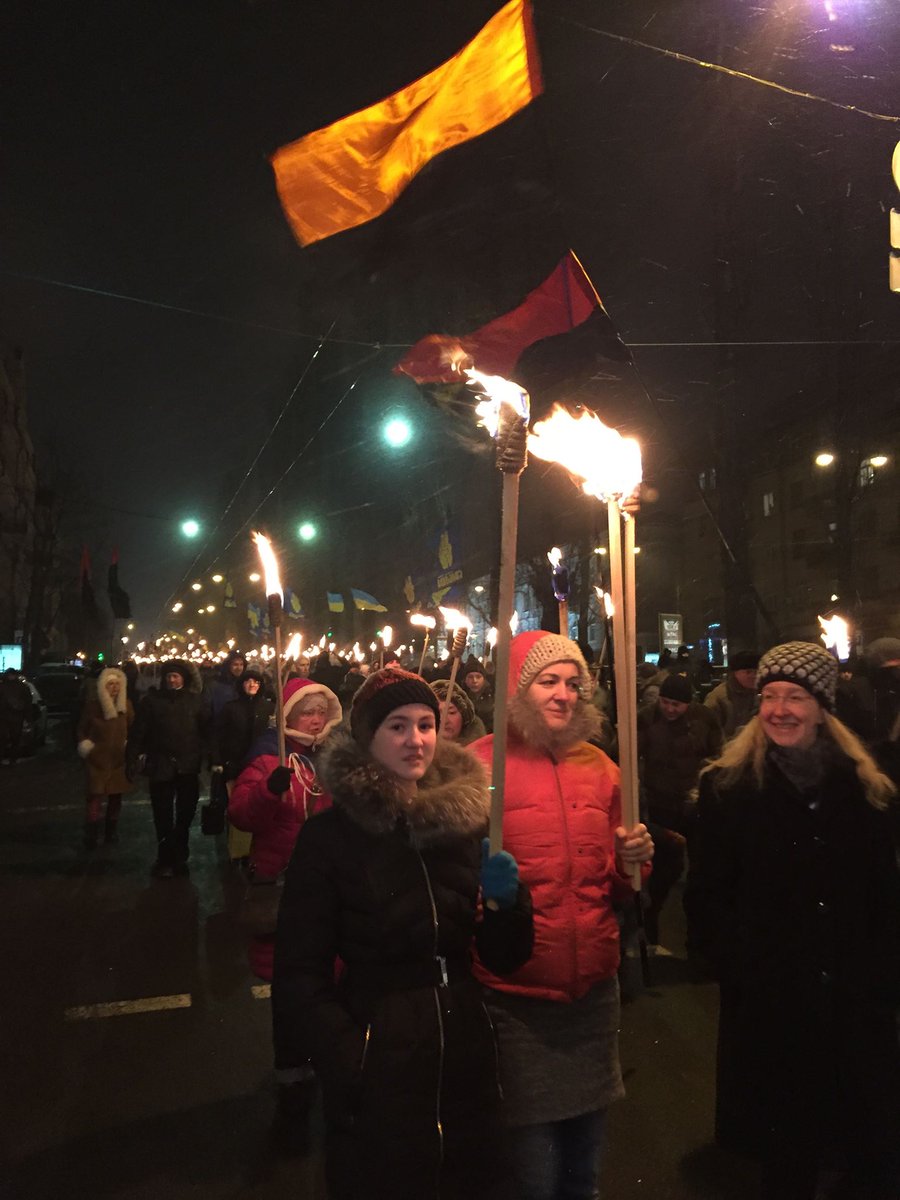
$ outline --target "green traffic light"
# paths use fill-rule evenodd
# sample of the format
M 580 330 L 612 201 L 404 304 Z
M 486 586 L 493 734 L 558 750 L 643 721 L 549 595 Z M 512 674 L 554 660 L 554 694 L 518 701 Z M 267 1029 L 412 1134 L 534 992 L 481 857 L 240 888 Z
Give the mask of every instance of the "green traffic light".
M 315 525 L 311 522 L 305 520 L 298 528 L 297 532 L 300 539 L 307 542 L 313 540 L 317 535 L 317 530 Z

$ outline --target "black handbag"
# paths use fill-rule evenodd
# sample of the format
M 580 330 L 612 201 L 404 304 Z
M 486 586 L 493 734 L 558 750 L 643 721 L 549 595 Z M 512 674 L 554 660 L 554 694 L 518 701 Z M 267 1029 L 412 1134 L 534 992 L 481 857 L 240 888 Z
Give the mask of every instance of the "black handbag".
M 228 796 L 225 783 L 221 773 L 216 773 L 211 778 L 209 800 L 201 808 L 201 830 L 203 834 L 213 836 L 223 833 L 225 828 Z

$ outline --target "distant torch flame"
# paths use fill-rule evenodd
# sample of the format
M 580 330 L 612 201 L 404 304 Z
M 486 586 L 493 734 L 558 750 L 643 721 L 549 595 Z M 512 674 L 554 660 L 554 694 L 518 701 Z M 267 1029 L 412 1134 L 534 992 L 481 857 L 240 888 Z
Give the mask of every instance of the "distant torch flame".
M 439 610 L 444 618 L 445 623 L 447 628 L 452 630 L 465 629 L 471 632 L 472 624 L 468 617 L 459 611 L 451 608 L 440 607 Z
M 536 423 L 528 438 L 528 450 L 537 457 L 561 465 L 581 486 L 585 493 L 603 500 L 629 497 L 634 494 L 642 480 L 641 448 L 635 439 L 622 437 L 617 431 L 607 426 L 593 413 L 585 410 L 576 416 L 556 404 L 548 419 Z
M 554 570 L 558 568 L 562 559 L 562 550 L 558 547 L 554 547 L 547 553 L 547 558 Z
M 492 438 L 496 438 L 499 429 L 501 408 L 504 403 L 510 405 L 518 416 L 528 422 L 530 418 L 530 403 L 528 393 L 517 384 L 500 376 L 487 375 L 474 369 L 469 369 L 465 372 L 470 383 L 478 383 L 487 395 L 479 403 L 475 410 L 481 424 L 486 428 Z
M 517 632 L 519 621 L 518 613 L 514 610 L 510 619 L 509 625 L 512 635 L 515 636 Z
M 615 614 L 615 607 L 611 595 L 600 588 L 595 586 L 595 591 L 599 602 L 606 617 L 613 617 Z
M 849 659 L 851 650 L 849 626 L 847 620 L 837 615 L 825 620 L 820 614 L 818 620 L 822 629 L 821 638 L 827 649 L 831 651 L 840 662 Z
M 252 534 L 252 539 L 256 546 L 259 554 L 264 573 L 266 596 L 282 595 L 282 589 L 279 575 L 278 564 L 269 538 L 258 531 Z
M 389 625 L 384 625 L 381 633 L 382 643 L 385 648 L 389 648 L 391 645 L 393 637 L 393 628 Z
M 295 660 L 299 657 L 302 639 L 302 635 L 297 631 L 292 636 L 284 650 L 283 654 L 284 660 Z
M 491 627 L 488 632 L 486 640 L 488 645 L 492 650 L 495 647 L 498 635 L 498 631 L 496 627 Z
M 436 622 L 436 618 L 419 613 L 411 614 L 409 619 L 411 624 L 431 630 L 435 628 Z

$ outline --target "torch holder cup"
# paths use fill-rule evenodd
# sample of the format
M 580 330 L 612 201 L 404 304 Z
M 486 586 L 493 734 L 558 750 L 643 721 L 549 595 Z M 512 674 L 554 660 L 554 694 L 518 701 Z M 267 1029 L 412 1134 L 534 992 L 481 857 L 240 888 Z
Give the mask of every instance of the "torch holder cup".
M 506 403 L 500 406 L 499 422 L 496 439 L 496 466 L 504 474 L 521 475 L 527 464 L 527 421 Z
M 273 593 L 267 597 L 267 608 L 270 627 L 274 630 L 281 627 L 282 622 L 283 604 L 281 595 Z

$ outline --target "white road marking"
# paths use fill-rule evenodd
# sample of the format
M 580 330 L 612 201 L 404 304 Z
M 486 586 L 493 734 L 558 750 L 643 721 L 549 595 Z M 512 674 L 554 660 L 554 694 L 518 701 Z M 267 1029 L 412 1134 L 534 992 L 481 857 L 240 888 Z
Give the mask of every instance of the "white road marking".
M 95 1004 L 69 1008 L 64 1011 L 66 1021 L 86 1020 L 141 1013 L 155 1012 L 192 1007 L 192 999 L 190 994 L 177 994 L 173 995 L 152 997 L 140 999 Z
M 271 992 L 271 984 L 267 983 L 266 984 L 254 985 L 251 988 L 251 993 L 255 999 L 266 999 L 270 998 Z

